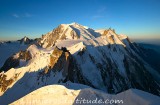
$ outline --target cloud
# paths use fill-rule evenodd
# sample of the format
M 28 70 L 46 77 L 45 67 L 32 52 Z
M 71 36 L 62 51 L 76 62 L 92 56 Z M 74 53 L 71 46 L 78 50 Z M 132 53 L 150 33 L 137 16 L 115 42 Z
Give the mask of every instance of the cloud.
M 17 18 L 21 17 L 17 14 L 13 14 L 12 16 L 16 18 Z
M 28 18 L 32 17 L 32 15 L 28 13 L 20 14 L 14 13 L 12 16 L 16 18 Z

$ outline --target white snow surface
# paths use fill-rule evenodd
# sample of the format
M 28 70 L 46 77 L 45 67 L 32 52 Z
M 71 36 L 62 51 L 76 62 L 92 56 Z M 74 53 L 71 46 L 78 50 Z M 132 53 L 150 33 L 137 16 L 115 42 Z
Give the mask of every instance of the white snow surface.
M 101 91 L 96 90 L 83 85 L 82 84 L 83 88 L 78 90 L 70 89 L 67 88 L 63 85 L 49 85 L 36 90 L 30 93 L 16 101 L 10 104 L 12 105 L 89 105 L 94 105 L 94 103 L 88 103 L 88 104 L 81 102 L 81 104 L 80 103 L 80 102 L 76 100 L 82 100 L 84 99 L 89 101 L 89 100 L 93 101 L 97 99 L 98 100 L 102 100 L 102 102 L 109 102 L 107 103 L 101 103 L 101 104 L 96 101 L 95 105 L 102 105 L 111 104 L 109 103 L 114 101 L 112 100 L 120 100 L 118 101 L 120 102 L 115 105 L 159 105 L 160 101 L 160 97 L 156 96 L 146 92 L 135 89 L 130 89 L 116 95 L 107 94 Z M 81 86 L 80 84 L 68 83 L 67 82 L 67 86 L 71 86 L 70 85 L 74 88 L 80 87 Z M 116 104 L 115 103 L 111 103 L 114 105 Z

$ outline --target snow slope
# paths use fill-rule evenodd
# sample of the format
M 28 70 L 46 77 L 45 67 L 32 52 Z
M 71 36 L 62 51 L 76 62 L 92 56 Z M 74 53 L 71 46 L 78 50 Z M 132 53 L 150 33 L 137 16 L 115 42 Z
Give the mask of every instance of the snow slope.
M 19 91 L 18 87 L 22 89 L 22 90 L 24 89 L 23 93 L 28 92 L 30 89 L 35 84 L 33 83 L 37 83 L 37 79 L 36 81 L 35 76 L 36 76 L 38 75 L 33 72 L 40 71 L 46 67 L 49 63 L 50 51 L 45 50 L 41 49 L 38 49 L 36 45 L 32 45 L 26 50 L 30 51 L 31 55 L 32 55 L 32 59 L 23 66 L 18 68 L 12 68 L 6 72 L 4 74 L 2 71 L 1 75 L 2 73 L 2 77 L 3 75 L 7 75 L 6 81 L 7 80 L 12 79 L 13 77 L 14 81 L 11 85 L 10 84 L 7 88 L 15 87 L 16 84 L 17 88 L 13 88 L 8 90 L 9 91 L 12 93 L 12 92 L 16 92 L 18 89 Z M 14 80 L 15 75 L 17 75 L 18 73 L 18 77 L 15 79 Z M 3 92 L 1 90 L 0 95 L 1 95 L 5 92 Z M 25 91 L 25 88 L 29 88 L 27 89 Z M 24 94 L 22 93 L 20 93 L 20 94 Z M 25 85 L 22 84 L 24 83 Z M 14 98 L 16 98 L 15 96 Z M 29 74 L 31 75 L 28 75 Z M 18 97 L 18 94 L 17 95 Z
M 136 89 L 130 89 L 124 92 L 114 95 L 106 94 L 100 91 L 90 88 L 86 88 L 79 90 L 67 89 L 65 86 L 61 85 L 49 85 L 36 90 L 32 92 L 18 100 L 10 104 L 13 105 L 86 105 L 88 99 L 88 104 L 91 105 L 91 103 L 89 103 L 89 100 L 102 100 L 102 102 L 106 102 L 106 104 L 105 103 L 101 103 L 101 104 L 97 101 L 96 105 L 104 105 L 109 104 L 118 105 L 158 105 L 160 102 L 160 97 L 156 96 L 153 95 L 146 92 L 141 91 Z M 78 85 L 78 86 L 72 83 L 68 83 L 68 85 L 70 85 L 75 88 L 80 86 L 82 85 Z M 85 99 L 84 103 L 81 101 L 81 103 L 80 104 L 80 100 L 82 100 L 84 99 Z M 115 101 L 113 100 L 119 100 L 119 103 Z M 92 105 L 94 104 L 93 102 Z

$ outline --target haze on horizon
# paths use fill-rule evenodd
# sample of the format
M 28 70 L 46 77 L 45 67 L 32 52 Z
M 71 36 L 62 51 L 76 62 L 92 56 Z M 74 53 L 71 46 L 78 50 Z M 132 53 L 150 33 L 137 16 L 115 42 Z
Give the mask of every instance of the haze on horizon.
M 115 29 L 118 34 L 124 34 L 135 40 L 160 40 L 160 11 L 159 13 L 160 7 L 160 0 L 60 0 L 62 1 L 56 0 L 38 0 L 40 1 L 34 0 L 6 0 L 0 0 L 0 13 L 1 11 L 0 18 L 0 40 L 16 40 L 26 36 L 30 38 L 36 38 L 41 37 L 42 34 L 45 34 L 55 28 L 60 24 L 64 23 L 68 24 L 74 22 L 87 26 L 94 29 L 106 29 L 110 27 Z

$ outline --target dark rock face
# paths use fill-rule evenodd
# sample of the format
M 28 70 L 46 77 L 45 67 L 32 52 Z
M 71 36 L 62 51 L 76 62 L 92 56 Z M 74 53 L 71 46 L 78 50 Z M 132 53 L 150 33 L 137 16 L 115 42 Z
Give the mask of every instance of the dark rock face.
M 19 59 L 17 59 L 12 56 L 13 57 L 9 57 L 5 62 L 1 69 L 1 71 L 6 71 L 12 68 L 18 67 L 19 65 Z
M 137 54 L 139 54 L 139 56 L 140 56 L 148 63 L 152 66 L 152 68 L 156 69 L 160 74 L 160 53 L 159 53 L 152 49 L 145 48 L 144 49 L 143 44 L 138 44 L 139 46 L 139 48 L 141 52 Z
M 123 63 L 124 61 L 124 66 L 126 70 L 127 76 L 129 81 L 127 83 L 130 85 L 129 88 L 135 88 L 149 92 L 156 95 L 159 95 L 159 92 L 160 88 L 158 84 L 157 85 L 158 81 L 156 81 L 152 75 L 148 71 L 145 67 L 141 60 L 139 59 L 135 56 L 134 59 L 135 57 L 135 61 L 133 61 L 133 60 L 126 57 L 125 56 Z
M 48 66 L 41 72 L 39 72 L 37 80 L 40 81 L 37 83 L 42 82 L 45 84 L 44 81 L 44 78 L 50 78 L 54 77 L 56 73 L 61 72 L 62 72 L 63 80 L 62 78 L 58 80 L 58 83 L 62 82 L 64 83 L 68 81 L 71 81 L 72 82 L 84 84 L 89 86 L 94 87 L 87 79 L 87 78 L 84 77 L 80 69 L 77 64 L 75 59 L 65 47 L 64 49 L 64 47 L 60 49 L 57 47 L 55 47 L 53 52 L 52 53 L 50 57 L 50 62 Z M 46 83 L 47 81 L 47 80 L 45 81 Z
M 7 59 L 1 69 L 1 71 L 5 71 L 5 72 L 10 69 L 13 68 L 18 67 L 20 62 L 20 59 L 26 60 L 27 61 L 31 59 L 32 58 L 30 52 L 28 51 L 21 51 L 17 53 L 18 54 L 13 55 Z
M 27 61 L 31 59 L 32 58 L 30 52 L 28 51 L 20 51 L 19 54 L 19 58 L 17 59 L 22 59 Z
M 55 47 L 55 48 L 51 55 L 50 56 L 50 62 L 48 66 L 44 69 L 44 72 L 43 70 L 41 74 L 40 72 L 38 77 L 41 77 L 42 79 L 47 76 L 54 76 L 50 74 L 52 73 L 51 72 L 53 73 L 54 71 L 54 73 L 62 71 L 62 76 L 66 79 L 62 80 L 59 80 L 60 83 L 60 81 L 62 82 L 68 80 L 69 80 L 69 75 L 71 75 L 71 71 L 73 71 L 73 65 L 71 64 L 74 64 L 72 59 L 73 59 L 69 51 L 65 48 L 60 49 L 57 47 Z M 38 79 L 39 81 L 39 78 Z

